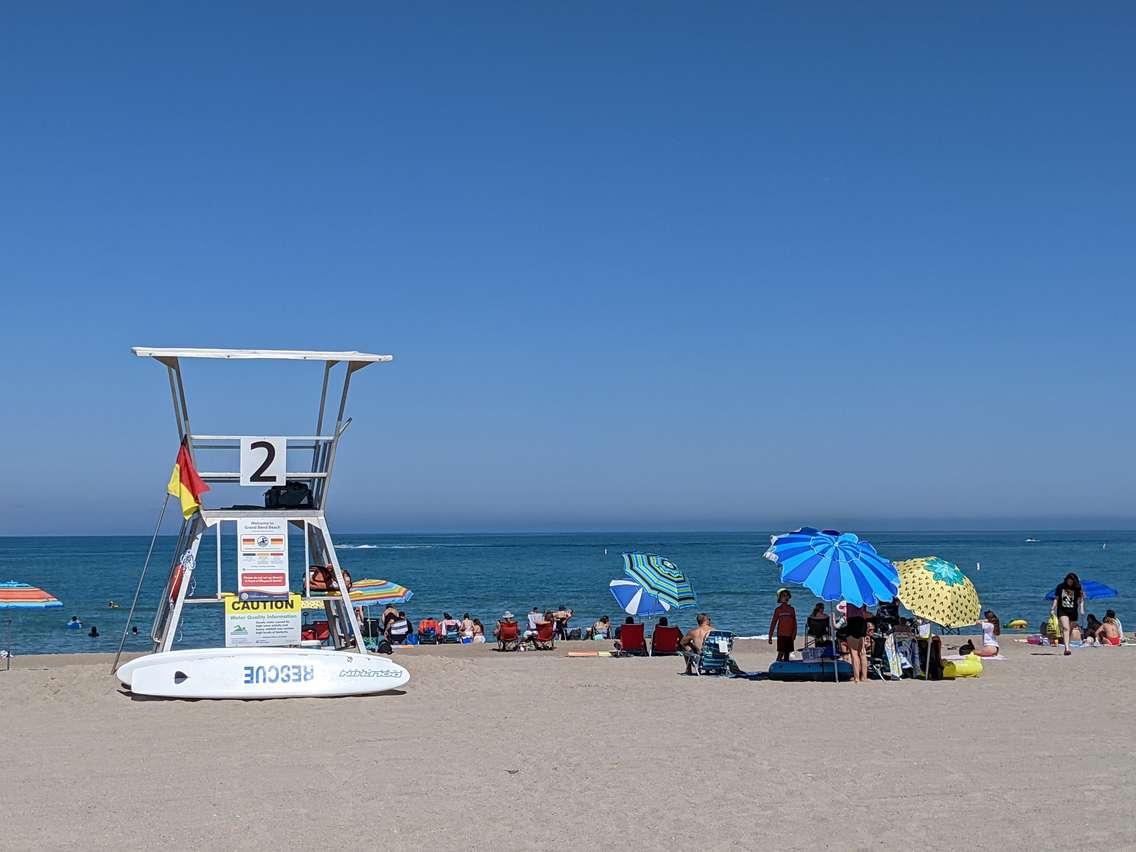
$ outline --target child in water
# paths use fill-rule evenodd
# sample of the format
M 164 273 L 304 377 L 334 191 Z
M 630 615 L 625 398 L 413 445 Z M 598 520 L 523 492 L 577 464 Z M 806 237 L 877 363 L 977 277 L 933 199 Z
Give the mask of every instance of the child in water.
M 776 635 L 777 647 L 777 661 L 788 661 L 794 649 L 797 630 L 796 611 L 790 604 L 791 594 L 787 589 L 782 588 L 778 592 L 778 604 L 773 613 L 769 629 L 768 643 L 772 644 Z

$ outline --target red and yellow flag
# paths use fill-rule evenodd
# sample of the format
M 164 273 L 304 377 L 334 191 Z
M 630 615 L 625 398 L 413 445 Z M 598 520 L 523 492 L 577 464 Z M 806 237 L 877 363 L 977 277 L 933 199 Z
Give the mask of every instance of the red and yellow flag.
M 200 507 L 200 495 L 209 490 L 209 486 L 200 478 L 194 466 L 188 450 L 187 441 L 183 438 L 167 488 L 169 494 L 180 499 L 183 517 L 188 518 Z

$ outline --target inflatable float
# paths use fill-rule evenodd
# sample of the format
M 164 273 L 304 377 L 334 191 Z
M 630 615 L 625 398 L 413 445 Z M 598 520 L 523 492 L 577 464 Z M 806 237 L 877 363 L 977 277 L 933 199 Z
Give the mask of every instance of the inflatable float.
M 802 660 L 776 661 L 770 666 L 767 676 L 768 680 L 783 681 L 834 681 L 833 660 L 827 659 L 806 661 Z M 852 680 L 852 668 L 849 663 L 842 660 L 837 663 L 837 671 L 836 676 L 840 681 Z
M 1009 629 L 1013 629 L 1017 630 L 1024 629 L 1028 629 L 1028 622 L 1024 619 L 1013 619 L 1005 625 Z
M 983 665 L 981 660 L 976 654 L 969 654 L 962 660 L 944 660 L 943 665 L 943 679 L 951 679 L 978 677 L 983 673 Z

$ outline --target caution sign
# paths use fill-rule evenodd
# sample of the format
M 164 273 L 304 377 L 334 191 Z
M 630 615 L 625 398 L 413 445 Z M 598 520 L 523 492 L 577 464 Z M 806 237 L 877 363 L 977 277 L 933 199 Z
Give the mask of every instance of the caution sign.
M 235 595 L 225 595 L 225 647 L 272 646 L 299 645 L 301 626 L 301 597 L 296 593 L 278 599 L 244 600 Z

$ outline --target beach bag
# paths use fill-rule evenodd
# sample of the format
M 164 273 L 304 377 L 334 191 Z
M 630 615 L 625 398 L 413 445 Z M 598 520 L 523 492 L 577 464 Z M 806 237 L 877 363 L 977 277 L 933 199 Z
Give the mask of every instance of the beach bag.
M 309 487 L 306 483 L 295 481 L 288 481 L 282 486 L 273 486 L 264 492 L 265 508 L 272 509 L 310 509 L 314 508 L 313 496 Z
M 1045 624 L 1044 632 L 1047 638 L 1054 640 L 1061 638 L 1060 624 L 1057 615 L 1051 613 Z
M 309 570 L 309 587 L 311 591 L 338 591 L 338 585 L 335 579 L 333 566 L 312 565 Z M 349 592 L 352 587 L 352 580 L 348 571 L 341 569 Z

